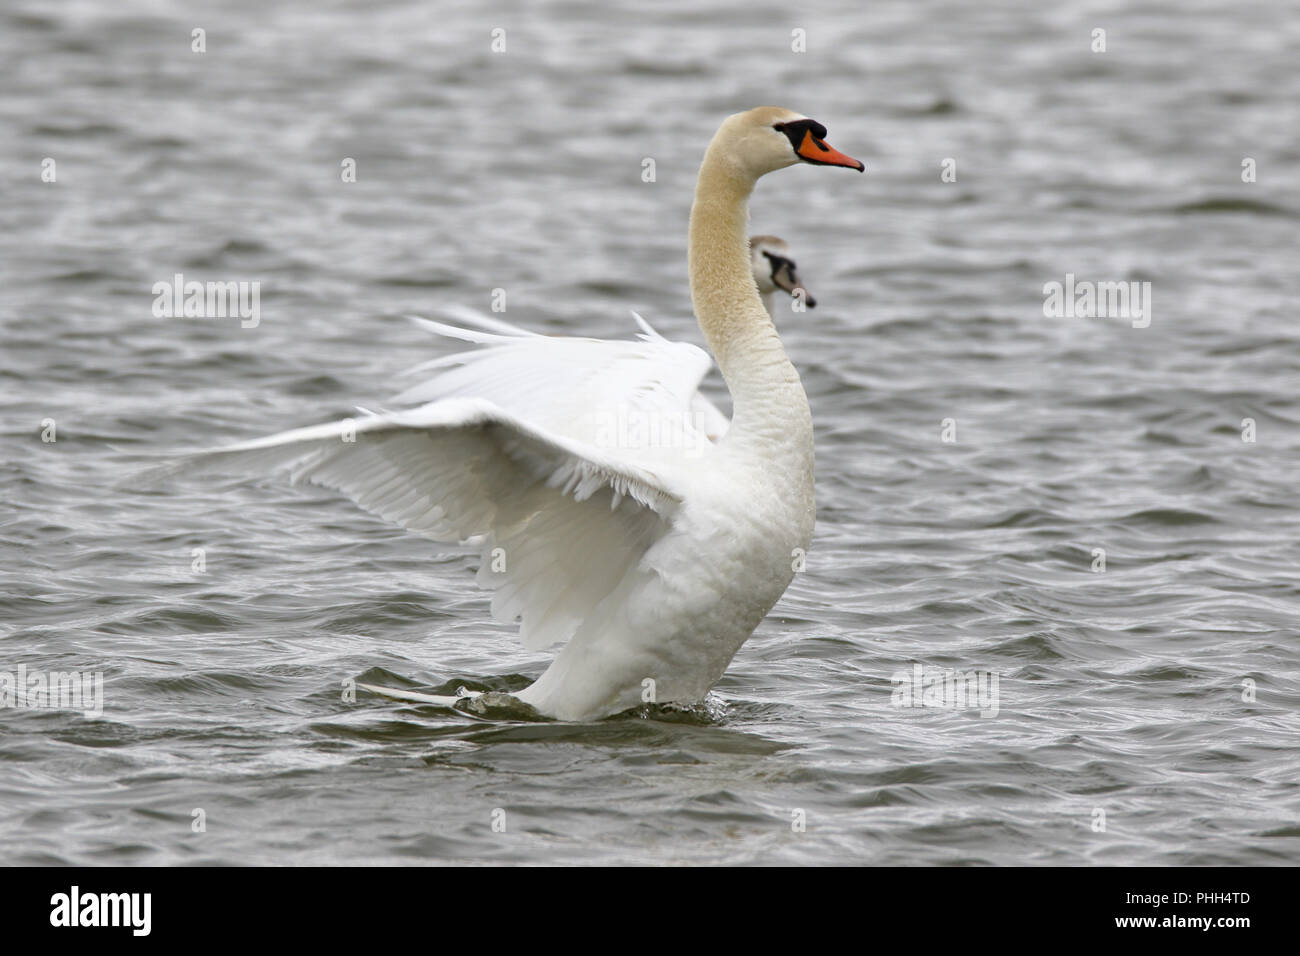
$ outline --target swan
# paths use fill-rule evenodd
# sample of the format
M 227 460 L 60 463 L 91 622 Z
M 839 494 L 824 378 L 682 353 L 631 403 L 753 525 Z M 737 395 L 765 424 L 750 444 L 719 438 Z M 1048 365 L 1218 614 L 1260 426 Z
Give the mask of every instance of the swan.
M 637 342 L 536 335 L 490 317 L 462 314 L 472 329 L 419 319 L 428 330 L 481 346 L 424 363 L 418 370 L 438 373 L 395 397 L 392 408 L 191 455 L 161 472 L 262 469 L 338 490 L 372 513 L 440 542 L 471 542 L 484 556 L 476 581 L 493 591 L 491 611 L 498 620 L 519 622 L 519 638 L 529 649 L 564 644 L 538 680 L 512 696 L 550 719 L 595 720 L 647 703 L 689 703 L 701 701 L 786 588 L 810 542 L 814 523 L 813 428 L 806 394 L 760 296 L 752 259 L 784 248 L 747 239 L 748 199 L 760 176 L 799 163 L 864 170 L 864 164 L 826 145 L 823 125 L 789 109 L 761 107 L 727 117 L 709 144 L 699 171 L 689 225 L 689 288 L 698 322 L 734 401 L 730 422 L 696 390 L 713 363 L 693 344 L 666 341 L 644 323 Z M 798 287 L 794 271 L 773 263 L 766 269 L 773 288 Z M 372 688 L 399 698 L 454 705 L 455 699 Z
M 816 300 L 803 284 L 798 275 L 796 265 L 787 242 L 779 237 L 770 235 L 757 235 L 749 238 L 752 271 L 756 285 L 770 316 L 775 320 L 777 303 L 787 297 L 796 300 L 802 299 L 804 305 L 809 308 L 815 307 Z

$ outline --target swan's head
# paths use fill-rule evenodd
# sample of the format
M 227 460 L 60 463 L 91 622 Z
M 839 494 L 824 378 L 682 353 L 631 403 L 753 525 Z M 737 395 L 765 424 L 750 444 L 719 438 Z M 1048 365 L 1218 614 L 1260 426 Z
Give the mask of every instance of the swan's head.
M 801 294 L 807 307 L 815 307 L 816 300 L 803 284 L 798 275 L 796 265 L 787 243 L 777 236 L 762 235 L 750 237 L 751 262 L 754 278 L 760 293 L 765 298 L 779 290 L 793 297 Z
M 800 163 L 829 166 L 839 166 L 862 171 L 866 168 L 863 163 L 832 148 L 825 142 L 826 128 L 814 120 L 789 110 L 776 107 L 761 107 L 727 117 L 714 141 L 726 150 L 732 162 L 754 180 L 770 172 Z

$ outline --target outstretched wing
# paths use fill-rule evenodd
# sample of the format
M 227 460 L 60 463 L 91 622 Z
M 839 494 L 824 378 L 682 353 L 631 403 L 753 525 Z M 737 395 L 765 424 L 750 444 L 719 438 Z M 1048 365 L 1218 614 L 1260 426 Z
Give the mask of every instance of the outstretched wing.
M 636 340 L 625 341 L 538 335 L 463 307 L 443 310 L 467 328 L 412 317 L 422 327 L 441 336 L 480 345 L 417 365 L 410 373 L 436 372 L 432 377 L 405 390 L 392 401 L 397 404 L 430 402 L 453 397 L 474 396 L 486 399 L 550 431 L 600 445 L 615 442 L 623 453 L 658 458 L 677 450 L 697 450 L 724 436 L 729 420 L 697 390 L 713 364 L 707 353 L 692 344 L 665 340 L 637 314 L 633 314 L 642 331 Z
M 532 649 L 568 639 L 584 619 L 669 528 L 685 492 L 675 475 L 538 426 L 483 398 L 449 398 L 420 407 L 298 429 L 193 456 L 156 470 L 154 477 L 185 472 L 261 469 L 341 491 L 371 513 L 441 542 L 474 540 L 484 555 L 477 581 L 495 591 L 491 607 L 498 620 L 521 619 L 521 640 Z

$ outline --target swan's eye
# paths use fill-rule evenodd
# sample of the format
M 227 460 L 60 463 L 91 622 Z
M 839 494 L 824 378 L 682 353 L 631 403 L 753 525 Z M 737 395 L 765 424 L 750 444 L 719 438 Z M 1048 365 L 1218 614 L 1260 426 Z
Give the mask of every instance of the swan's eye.
M 794 151 L 801 160 L 814 164 L 844 166 L 862 171 L 866 168 L 861 162 L 838 152 L 824 142 L 827 132 L 826 128 L 815 120 L 804 119 L 775 124 L 773 128 L 785 135 Z
M 771 275 L 774 281 L 777 280 L 778 276 L 783 270 L 787 269 L 793 274 L 796 270 L 796 263 L 792 260 L 763 250 L 761 254 L 769 260 Z
M 811 119 L 803 119 L 775 124 L 773 128 L 782 133 L 788 138 L 797 152 L 809 133 L 814 139 L 819 141 L 824 140 L 827 135 L 827 130 L 823 125 Z

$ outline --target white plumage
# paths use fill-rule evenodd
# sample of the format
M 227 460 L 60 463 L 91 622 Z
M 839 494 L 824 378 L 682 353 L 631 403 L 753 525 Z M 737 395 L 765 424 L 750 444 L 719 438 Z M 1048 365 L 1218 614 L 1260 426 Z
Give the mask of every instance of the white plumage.
M 541 336 L 466 310 L 451 310 L 464 327 L 417 320 L 430 330 L 477 346 L 421 365 L 434 375 L 399 394 L 393 410 L 365 413 L 356 419 L 303 428 L 201 454 L 169 470 L 264 469 L 339 490 L 370 512 L 438 541 L 472 543 L 483 555 L 477 583 L 493 590 L 492 613 L 503 621 L 519 620 L 521 641 L 533 649 L 564 643 L 551 668 L 517 696 L 548 717 L 591 720 L 649 701 L 696 701 L 703 697 L 793 577 L 794 556 L 810 541 L 813 520 L 812 431 L 806 397 L 758 295 L 745 236 L 745 201 L 756 177 L 800 160 L 861 168 L 854 160 L 830 163 L 794 134 L 821 127 L 790 111 L 762 107 L 727 119 L 705 158 L 691 220 L 691 273 L 697 316 L 731 390 L 736 412 L 734 425 L 697 391 L 712 362 L 702 348 L 664 340 L 642 320 L 639 338 L 627 341 Z

